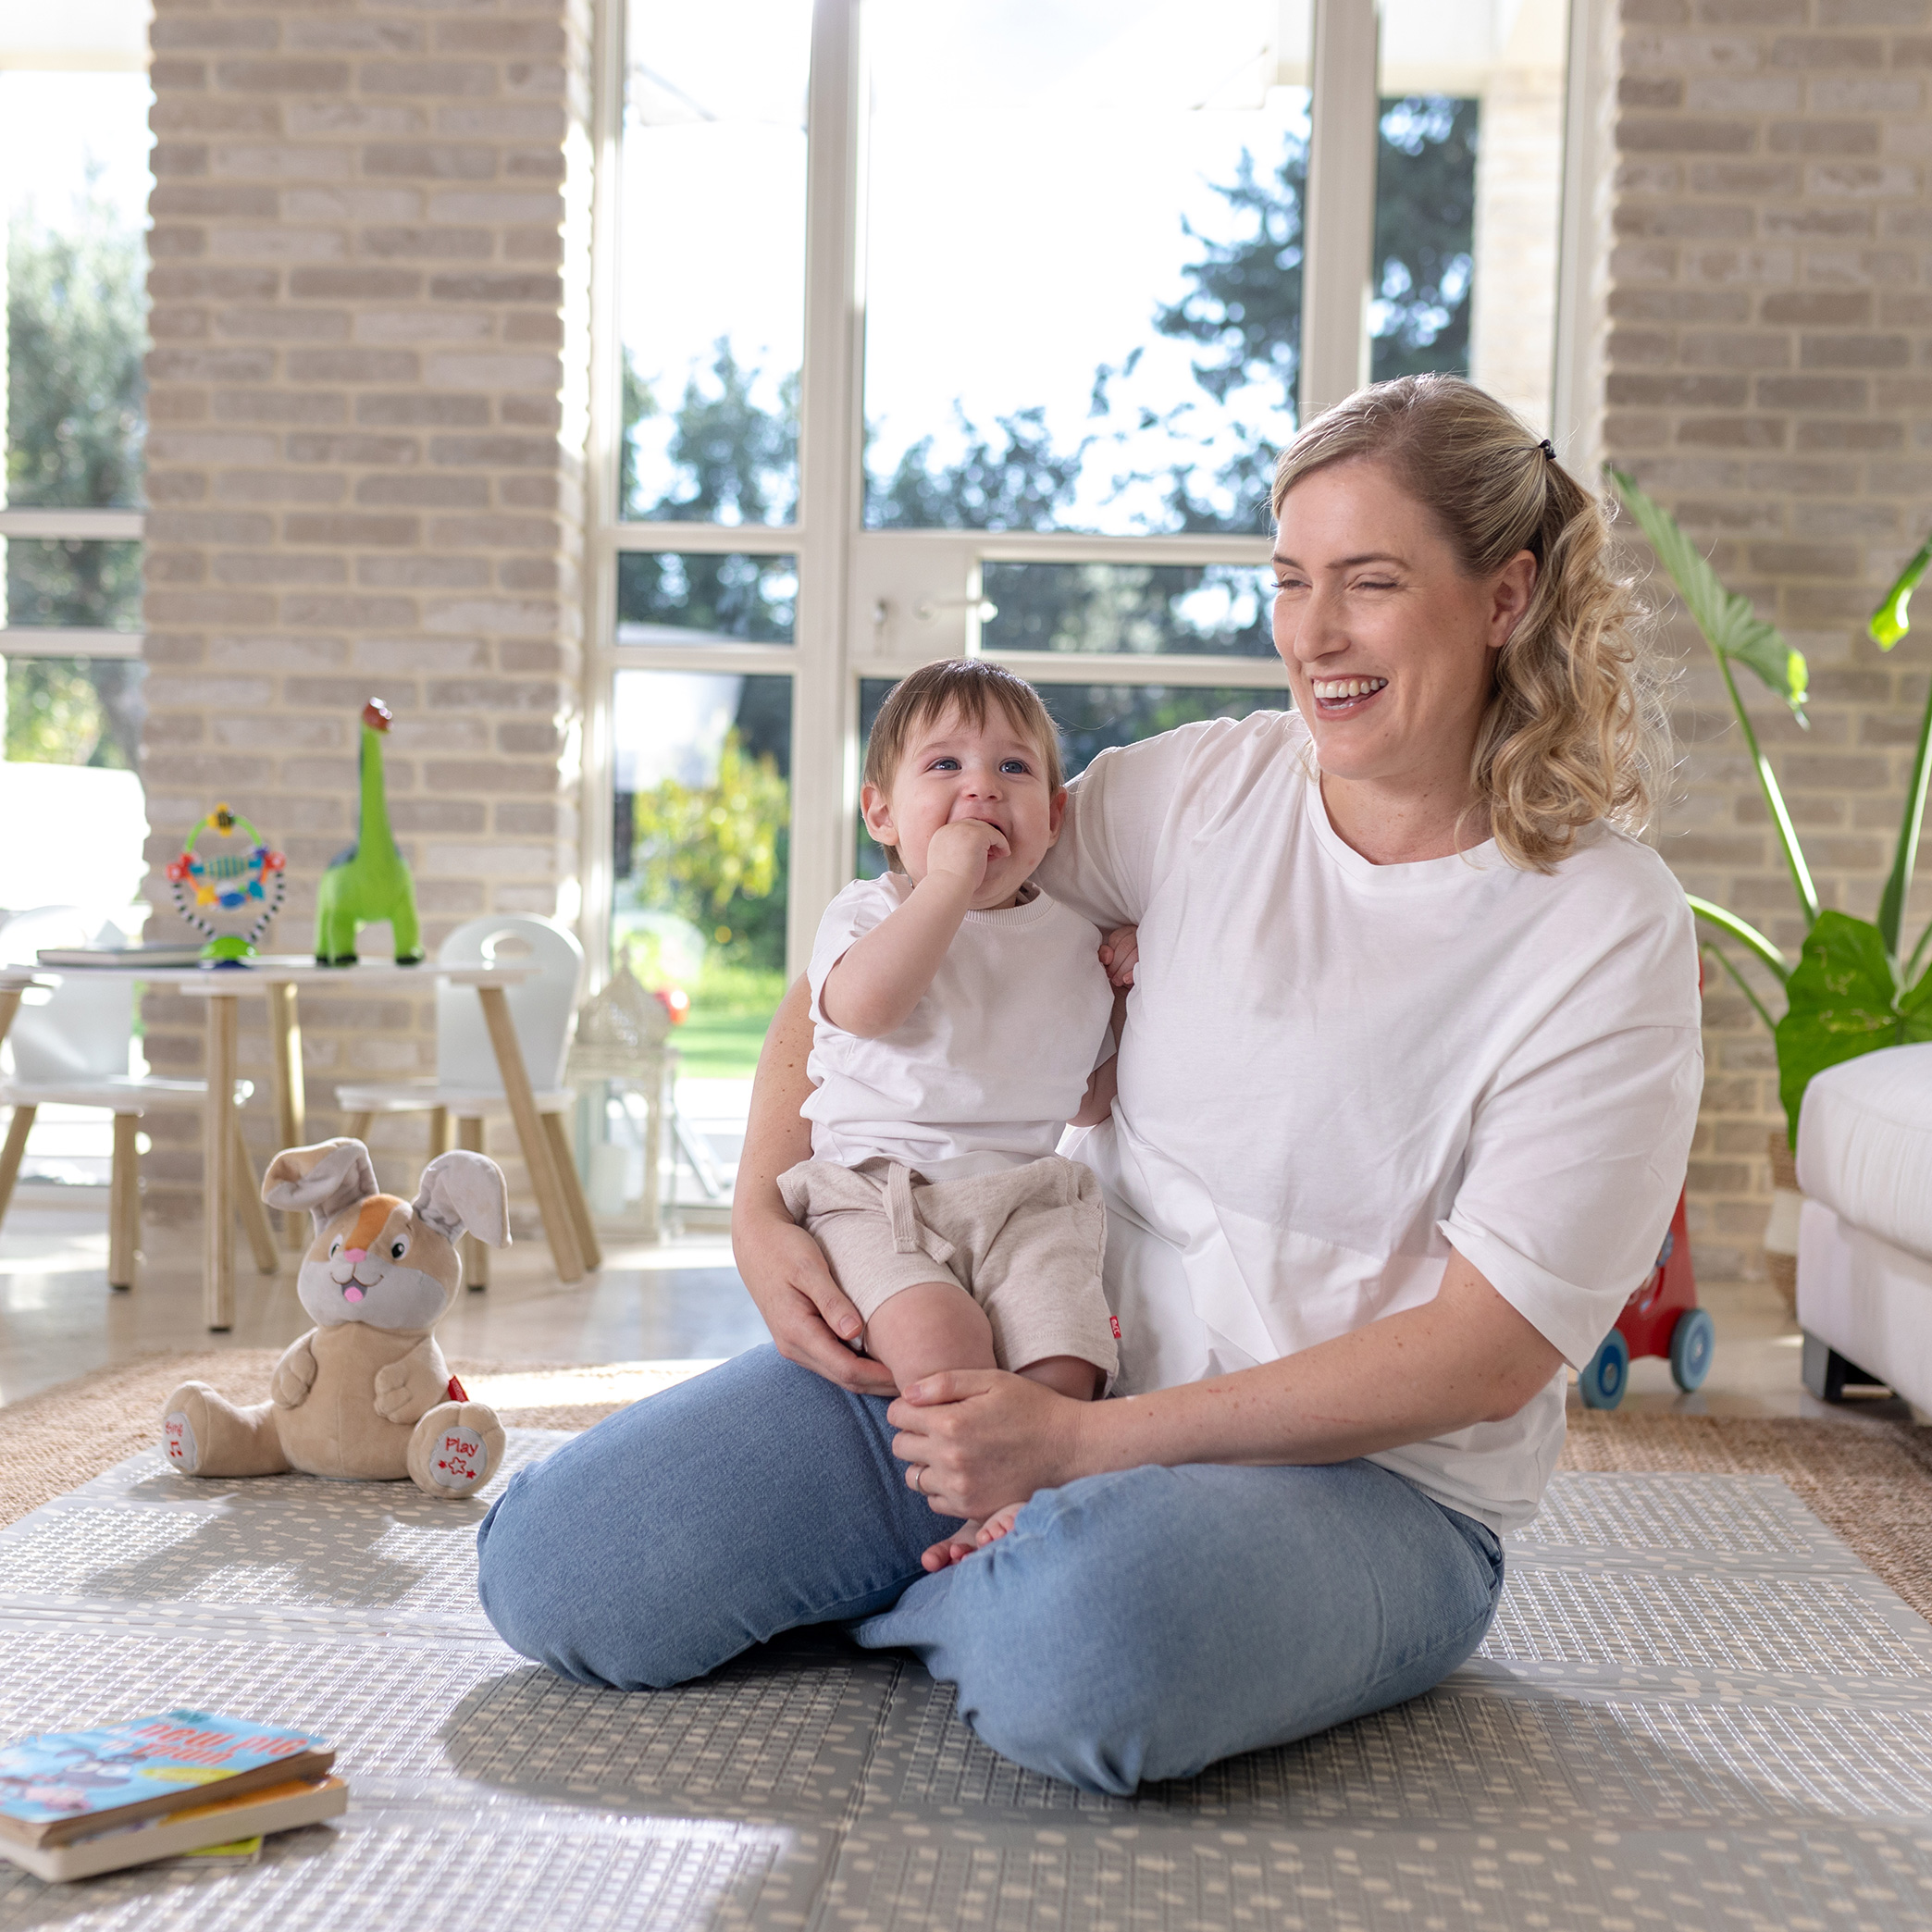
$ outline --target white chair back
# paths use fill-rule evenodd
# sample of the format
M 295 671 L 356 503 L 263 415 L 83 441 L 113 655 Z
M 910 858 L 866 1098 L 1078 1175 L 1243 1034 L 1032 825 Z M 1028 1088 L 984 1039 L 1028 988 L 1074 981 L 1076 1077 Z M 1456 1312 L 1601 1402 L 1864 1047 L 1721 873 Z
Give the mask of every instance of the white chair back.
M 539 969 L 533 977 L 504 989 L 531 1085 L 539 1093 L 562 1086 L 574 1015 L 584 972 L 584 953 L 575 935 L 554 922 L 532 916 L 499 915 L 473 920 L 452 932 L 439 949 L 438 961 L 441 965 L 531 964 Z M 501 1095 L 502 1081 L 477 994 L 472 986 L 443 984 L 437 990 L 437 1082 Z
M 133 1013 L 133 982 L 118 974 L 92 977 L 77 972 L 53 986 L 28 989 L 6 1041 L 14 1079 L 25 1085 L 128 1077 Z M 76 906 L 51 906 L 12 915 L 0 929 L 0 962 L 31 967 L 42 948 L 114 947 L 126 943 L 120 928 Z

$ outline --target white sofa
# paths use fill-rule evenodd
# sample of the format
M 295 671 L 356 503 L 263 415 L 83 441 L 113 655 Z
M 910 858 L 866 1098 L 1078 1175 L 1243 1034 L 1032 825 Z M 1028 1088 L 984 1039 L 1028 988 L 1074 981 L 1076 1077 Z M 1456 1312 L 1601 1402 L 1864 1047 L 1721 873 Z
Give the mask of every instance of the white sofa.
M 1921 1409 L 1932 1410 L 1932 1043 L 1882 1049 L 1828 1069 L 1812 1079 L 1802 1103 L 1797 1146 L 1798 1180 L 1804 1198 L 1799 1227 L 1797 1314 L 1803 1335 L 1803 1379 L 1814 1396 L 1836 1402 L 1848 1382 L 1883 1383 Z

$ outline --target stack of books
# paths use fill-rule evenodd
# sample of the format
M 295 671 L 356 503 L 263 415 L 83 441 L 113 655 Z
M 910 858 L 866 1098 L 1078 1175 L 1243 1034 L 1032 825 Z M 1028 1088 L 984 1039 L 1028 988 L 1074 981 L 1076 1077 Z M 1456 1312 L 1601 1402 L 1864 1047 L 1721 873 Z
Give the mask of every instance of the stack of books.
M 322 1821 L 345 1810 L 349 1788 L 330 1772 L 335 1752 L 324 1740 L 303 1731 L 199 1711 L 178 1709 L 100 1728 L 47 1733 L 0 1749 L 0 1855 L 48 1881 L 77 1879 L 189 1852 L 222 1862 L 244 1862 L 258 1852 L 262 1835 Z

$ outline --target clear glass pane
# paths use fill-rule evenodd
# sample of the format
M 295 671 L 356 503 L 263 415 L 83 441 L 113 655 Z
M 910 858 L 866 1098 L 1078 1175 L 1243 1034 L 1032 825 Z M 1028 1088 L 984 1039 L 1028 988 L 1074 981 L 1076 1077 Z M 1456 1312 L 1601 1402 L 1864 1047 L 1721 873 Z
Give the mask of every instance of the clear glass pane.
M 1057 725 L 1066 776 L 1074 778 L 1104 749 L 1145 739 L 1186 723 L 1217 717 L 1242 717 L 1260 709 L 1285 710 L 1293 707 L 1289 692 L 1283 688 L 1205 687 L 1201 687 L 1041 683 L 1036 687 Z M 867 679 L 861 683 L 861 740 L 863 744 L 894 681 Z M 856 865 L 860 877 L 877 877 L 886 870 L 886 857 L 861 824 L 856 826 Z
M 1273 455 L 1292 433 L 1299 345 L 1302 212 L 1308 125 L 1307 6 L 1285 0 L 1145 0 L 1107 7 L 1078 0 L 996 8 L 956 0 L 869 0 L 872 69 L 865 394 L 868 526 L 1153 531 L 1263 530 Z
M 150 186 L 147 78 L 139 72 L 56 72 L 0 69 L 0 192 L 6 195 L 7 316 L 0 344 L 6 366 L 5 498 L 14 507 L 97 507 L 139 505 L 144 427 L 145 277 L 142 238 Z
M 807 93 L 811 0 L 711 0 L 700 7 L 668 0 L 628 0 L 622 181 L 621 328 L 624 361 L 624 436 L 619 501 L 626 517 L 759 525 L 789 521 L 797 504 L 798 379 L 802 360 Z
M 788 555 L 718 554 L 693 552 L 620 552 L 618 559 L 617 643 L 686 647 L 711 642 L 792 643 L 798 584 L 796 558 Z
M 139 660 L 11 656 L 0 661 L 5 666 L 4 756 L 8 762 L 78 766 L 128 773 L 136 771 L 144 707 L 142 689 L 146 668 Z
M 1563 160 L 1567 7 L 1564 0 L 1524 0 L 1512 9 L 1477 0 L 1390 0 L 1382 13 L 1381 136 L 1377 179 L 1376 244 L 1370 307 L 1371 374 L 1377 379 L 1431 369 L 1467 375 L 1519 411 L 1542 433 L 1549 428 L 1554 365 L 1557 254 Z
M 1229 565 L 1132 565 L 993 563 L 982 565 L 983 595 L 996 613 L 982 620 L 981 645 L 988 652 L 1046 650 L 1070 653 L 1219 654 L 1271 657 L 1271 580 L 1268 570 Z
M 689 1009 L 674 1039 L 682 1055 L 681 1078 L 749 1080 L 766 1026 L 785 990 L 789 817 L 791 681 L 786 677 L 619 670 L 614 677 L 613 957 L 628 960 L 646 987 L 687 996 Z
M 44 628 L 79 627 L 136 632 L 142 629 L 142 545 L 136 541 L 58 540 L 0 538 L 0 555 L 4 555 L 4 604 L 0 604 L 0 618 L 9 626 Z

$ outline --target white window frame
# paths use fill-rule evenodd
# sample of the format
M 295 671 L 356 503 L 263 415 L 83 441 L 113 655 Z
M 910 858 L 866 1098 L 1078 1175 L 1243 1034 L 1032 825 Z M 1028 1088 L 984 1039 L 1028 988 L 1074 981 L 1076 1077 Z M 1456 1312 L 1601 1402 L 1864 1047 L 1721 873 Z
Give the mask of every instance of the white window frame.
M 36 29 L 0 47 L 0 67 L 34 71 L 125 71 L 144 69 L 149 6 L 142 3 L 124 19 L 111 16 L 79 23 L 59 19 L 35 20 Z M 6 502 L 4 470 L 0 470 L 0 548 L 6 539 L 141 541 L 144 535 L 144 513 L 127 509 L 8 508 Z M 95 628 L 12 625 L 0 608 L 0 658 L 142 658 L 145 633 Z M 5 443 L 5 316 L 0 308 L 0 449 Z M 0 297 L 5 290 L 4 263 L 0 263 Z
M 625 86 L 625 0 L 598 0 L 592 316 L 593 400 L 589 457 L 582 937 L 598 982 L 607 974 L 613 870 L 612 705 L 614 675 L 625 669 L 789 676 L 792 688 L 788 971 L 801 970 L 825 903 L 854 875 L 861 681 L 896 678 L 937 658 L 980 653 L 981 564 L 989 562 L 1265 565 L 1268 539 L 1223 536 L 1102 537 L 1068 533 L 865 530 L 862 524 L 864 92 L 859 0 L 815 0 L 808 111 L 806 285 L 798 520 L 785 526 L 620 521 L 617 488 L 621 433 L 620 156 Z M 1358 387 L 1368 371 L 1379 25 L 1376 0 L 1314 0 L 1301 392 L 1303 419 Z M 1602 169 L 1609 0 L 1569 0 L 1570 62 L 1553 404 L 1558 447 L 1571 461 L 1589 456 L 1593 413 L 1584 406 L 1600 324 L 1592 202 Z M 634 551 L 795 554 L 799 583 L 793 644 L 620 645 L 615 634 L 617 558 Z M 997 654 L 1034 683 L 1287 688 L 1286 670 L 1272 657 L 1024 652 Z

